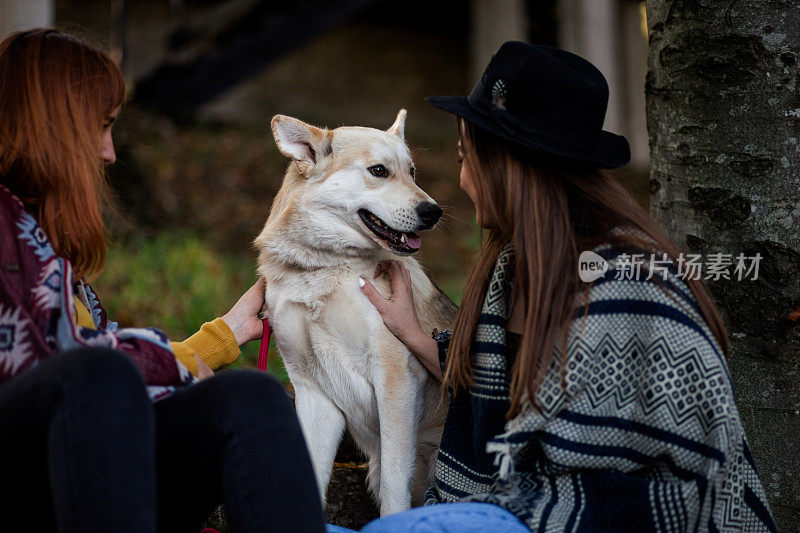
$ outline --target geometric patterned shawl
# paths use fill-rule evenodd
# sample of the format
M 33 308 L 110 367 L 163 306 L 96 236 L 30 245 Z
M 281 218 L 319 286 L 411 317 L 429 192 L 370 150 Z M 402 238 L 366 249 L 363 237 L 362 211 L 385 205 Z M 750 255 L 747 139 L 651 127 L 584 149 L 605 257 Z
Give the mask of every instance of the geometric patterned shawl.
M 31 214 L 26 211 L 21 201 L 4 186 L 0 184 L 0 385 L 42 361 L 70 349 L 89 346 L 110 348 L 126 354 L 138 368 L 145 382 L 149 396 L 154 401 L 163 398 L 196 380 L 176 358 L 166 336 L 155 328 L 118 328 L 116 323 L 109 320 L 97 296 L 83 280 L 73 283 L 72 267 L 67 259 L 56 256 L 47 236 Z M 95 329 L 76 326 L 74 296 L 82 300 L 90 311 L 95 324 Z
M 436 480 L 425 503 L 452 501 L 488 502 L 503 507 L 536 531 L 775 531 L 775 525 L 743 431 L 726 362 L 691 293 L 672 264 L 668 269 L 666 282 L 648 280 L 645 269 L 627 277 L 616 276 L 624 255 L 611 245 L 602 245 L 593 250 L 609 262 L 609 270 L 579 300 L 568 331 L 566 354 L 557 348 L 545 379 L 535 394 L 540 410 L 526 400 L 520 413 L 487 443 L 487 452 L 496 454 L 491 480 L 440 454 L 436 467 Z M 501 253 L 487 295 L 476 336 L 475 389 L 468 392 L 492 402 L 508 392 L 501 383 L 508 378 L 502 348 L 506 289 L 502 280 L 508 257 Z
M 474 354 L 473 365 L 473 383 L 468 390 L 459 392 L 455 397 L 451 396 L 445 425 L 438 452 L 435 483 L 426 494 L 426 502 L 453 501 L 459 498 L 488 490 L 493 482 L 493 476 L 497 469 L 494 464 L 494 454 L 487 453 L 486 443 L 504 430 L 505 415 L 510 406 L 508 374 L 510 367 L 506 352 L 506 333 L 505 326 L 509 312 L 510 301 L 504 295 L 509 291 L 514 259 L 512 247 L 508 244 L 500 253 L 490 280 L 476 327 L 476 337 L 472 345 Z M 451 333 L 446 330 L 437 337 L 440 347 L 440 363 L 444 374 L 445 356 Z

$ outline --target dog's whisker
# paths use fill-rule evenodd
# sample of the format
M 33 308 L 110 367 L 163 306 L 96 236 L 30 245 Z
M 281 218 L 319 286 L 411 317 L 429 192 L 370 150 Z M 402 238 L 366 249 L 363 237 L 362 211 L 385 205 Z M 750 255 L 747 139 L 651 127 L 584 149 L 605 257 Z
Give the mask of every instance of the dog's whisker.
M 453 233 L 454 231 L 453 227 L 448 224 L 441 222 L 437 225 L 437 229 L 439 229 L 447 233 Z
M 468 224 L 468 222 L 449 213 L 444 213 L 442 217 L 443 218 L 448 217 L 446 218 L 452 219 L 464 224 Z

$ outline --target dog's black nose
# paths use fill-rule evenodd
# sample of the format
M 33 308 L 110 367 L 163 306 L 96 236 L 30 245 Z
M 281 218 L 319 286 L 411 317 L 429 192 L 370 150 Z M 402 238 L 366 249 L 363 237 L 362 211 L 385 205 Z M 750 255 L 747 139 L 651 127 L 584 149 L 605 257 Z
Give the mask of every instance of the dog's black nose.
M 438 221 L 442 215 L 442 209 L 437 204 L 430 202 L 422 202 L 416 208 L 417 214 L 425 225 L 432 228 Z

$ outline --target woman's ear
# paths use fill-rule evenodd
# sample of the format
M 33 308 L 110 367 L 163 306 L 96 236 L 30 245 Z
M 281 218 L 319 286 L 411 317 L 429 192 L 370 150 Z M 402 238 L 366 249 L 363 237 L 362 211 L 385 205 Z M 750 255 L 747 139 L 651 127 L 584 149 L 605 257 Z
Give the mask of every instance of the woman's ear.
M 317 128 L 294 118 L 282 115 L 276 115 L 271 121 L 271 127 L 277 147 L 282 154 L 293 159 L 300 173 L 305 175 L 323 158 L 331 153 L 332 132 L 326 129 Z
M 398 114 L 394 123 L 386 132 L 398 136 L 402 140 L 404 140 L 404 130 L 407 112 L 405 109 L 401 109 Z

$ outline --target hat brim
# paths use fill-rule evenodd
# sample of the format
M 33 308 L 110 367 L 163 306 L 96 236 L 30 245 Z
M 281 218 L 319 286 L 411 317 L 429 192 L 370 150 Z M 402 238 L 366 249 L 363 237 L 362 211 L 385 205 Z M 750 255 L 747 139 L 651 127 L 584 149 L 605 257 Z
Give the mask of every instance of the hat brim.
M 597 168 L 618 168 L 630 162 L 630 150 L 628 142 L 625 137 L 603 130 L 599 133 L 594 153 L 590 156 L 565 151 L 548 144 L 547 132 L 540 132 L 539 139 L 531 138 L 530 132 L 526 132 L 526 138 L 510 134 L 504 129 L 500 127 L 491 119 L 473 107 L 465 96 L 432 96 L 424 99 L 433 107 L 449 112 L 483 128 L 491 133 L 516 145 L 535 152 L 552 156 L 562 159 L 578 162 Z

